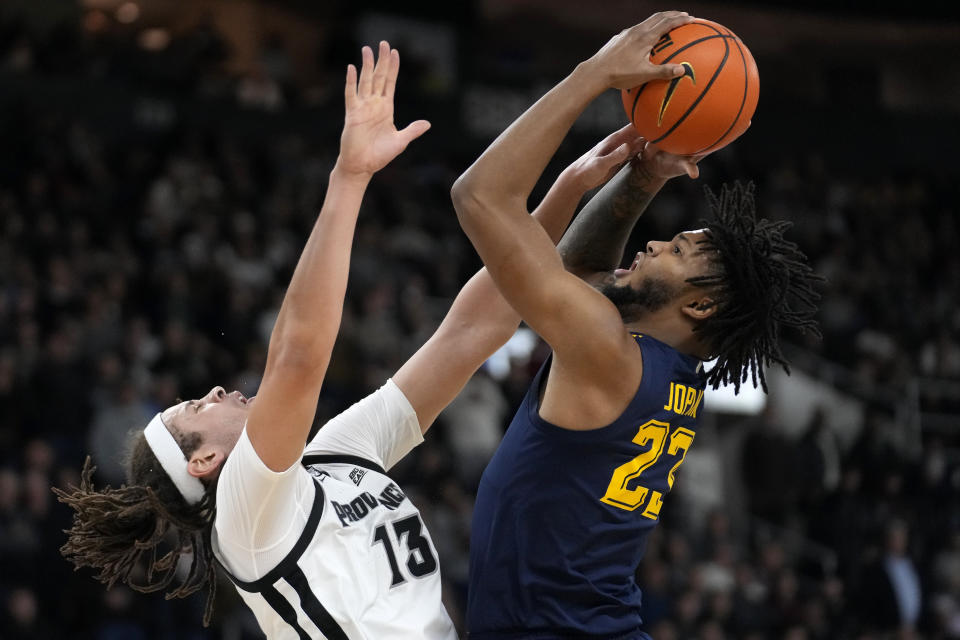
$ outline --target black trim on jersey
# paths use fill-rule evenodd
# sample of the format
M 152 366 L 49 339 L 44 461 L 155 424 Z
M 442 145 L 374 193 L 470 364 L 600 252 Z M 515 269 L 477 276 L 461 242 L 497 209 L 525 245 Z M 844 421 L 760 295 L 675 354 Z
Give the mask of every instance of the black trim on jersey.
M 285 580 L 293 587 L 300 599 L 301 606 L 306 614 L 328 640 L 348 640 L 347 634 L 320 602 L 312 590 L 306 577 L 298 566 Z
M 283 596 L 275 587 L 270 586 L 260 591 L 260 594 L 264 599 L 275 611 L 279 616 L 295 630 L 301 640 L 310 640 L 310 635 L 298 624 L 296 611 L 292 605 Z
M 302 457 L 302 465 L 307 466 L 318 464 L 334 464 L 338 463 L 345 464 L 350 464 L 378 472 L 383 475 L 387 475 L 385 470 L 381 466 L 370 460 L 361 457 L 350 455 L 318 454 L 310 454 Z
M 276 567 L 261 578 L 252 582 L 243 582 L 225 571 L 235 585 L 242 590 L 249 592 L 264 592 L 281 578 L 300 570 L 296 564 L 314 536 L 318 527 L 324 507 L 324 492 L 319 482 L 314 479 L 315 495 L 310 514 L 299 539 L 291 550 Z

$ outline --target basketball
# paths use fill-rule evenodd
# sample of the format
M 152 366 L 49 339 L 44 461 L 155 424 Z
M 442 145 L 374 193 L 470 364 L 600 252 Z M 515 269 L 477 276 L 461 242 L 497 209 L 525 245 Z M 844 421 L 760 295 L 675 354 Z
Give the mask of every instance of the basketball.
M 708 20 L 698 19 L 664 34 L 651 50 L 651 62 L 658 64 L 666 63 L 681 64 L 685 69 L 684 75 L 668 80 L 656 80 L 621 92 L 626 114 L 639 133 L 662 150 L 679 155 L 699 154 L 720 149 L 739 137 L 748 127 L 758 102 L 759 88 L 758 70 L 750 52 L 741 39 L 724 26 Z

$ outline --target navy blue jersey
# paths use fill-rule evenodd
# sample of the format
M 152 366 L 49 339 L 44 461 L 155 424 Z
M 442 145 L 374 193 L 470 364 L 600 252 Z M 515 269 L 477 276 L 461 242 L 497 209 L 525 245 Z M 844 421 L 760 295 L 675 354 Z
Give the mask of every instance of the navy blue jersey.
M 694 439 L 705 386 L 700 361 L 650 337 L 633 334 L 644 358 L 642 380 L 628 408 L 612 423 L 598 430 L 574 431 L 557 427 L 539 417 L 539 395 L 550 361 L 538 373 L 481 480 L 473 515 L 467 621 L 471 639 L 514 637 L 535 638 L 578 637 L 639 638 L 641 593 L 634 576 L 665 497 Z

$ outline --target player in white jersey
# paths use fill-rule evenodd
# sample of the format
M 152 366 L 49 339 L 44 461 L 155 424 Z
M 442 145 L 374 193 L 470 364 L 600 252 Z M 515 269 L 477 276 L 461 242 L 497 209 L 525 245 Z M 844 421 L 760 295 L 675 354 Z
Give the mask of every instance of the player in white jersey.
M 439 565 L 435 548 L 415 506 L 385 472 L 422 440 L 420 423 L 412 406 L 392 379 L 384 386 L 327 423 L 305 449 L 301 463 L 278 475 L 265 466 L 243 433 L 223 468 L 217 494 L 218 509 L 213 534 L 214 552 L 269 638 L 414 638 L 436 639 L 457 637 L 442 603 Z
M 416 509 L 385 473 L 422 439 L 422 435 L 480 365 L 511 336 L 520 321 L 483 270 L 464 286 L 437 332 L 379 390 L 332 420 L 304 447 L 341 317 L 352 234 L 368 179 L 430 126 L 421 120 L 398 132 L 393 125 L 393 99 L 399 56 L 382 42 L 376 66 L 370 49 L 364 48 L 361 72 L 348 67 L 345 95 L 346 115 L 338 160 L 317 222 L 295 270 L 271 336 L 267 365 L 255 400 L 215 387 L 205 397 L 177 404 L 160 413 L 135 438 L 125 487 L 95 491 L 91 481 L 93 468 L 88 458 L 79 487 L 57 495 L 77 511 L 63 552 L 75 565 L 98 568 L 98 578 L 109 584 L 121 581 L 140 591 L 167 590 L 169 598 L 209 589 L 204 623 L 211 617 L 216 566 L 223 566 L 269 638 L 454 638 L 455 630 L 441 603 L 439 563 L 435 548 Z M 606 139 L 564 171 L 534 214 L 556 242 L 562 234 L 581 196 L 610 177 L 643 143 L 628 126 Z M 179 559 L 191 559 L 185 576 L 174 586 Z M 131 581 L 145 563 L 146 584 Z M 170 538 L 176 541 L 165 556 L 161 550 Z

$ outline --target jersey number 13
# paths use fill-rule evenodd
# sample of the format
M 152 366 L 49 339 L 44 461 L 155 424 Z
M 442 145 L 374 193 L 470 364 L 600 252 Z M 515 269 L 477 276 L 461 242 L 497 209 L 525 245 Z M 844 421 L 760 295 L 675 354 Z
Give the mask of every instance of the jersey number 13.
M 431 574 L 437 569 L 437 562 L 429 542 L 422 534 L 423 527 L 420 515 L 416 514 L 393 522 L 392 526 L 397 542 L 396 548 L 402 549 L 404 542 L 409 553 L 405 565 L 411 576 L 418 578 Z M 398 563 L 395 547 L 388 532 L 387 524 L 382 524 L 376 527 L 372 544 L 382 544 L 392 571 L 391 588 L 406 581 Z

